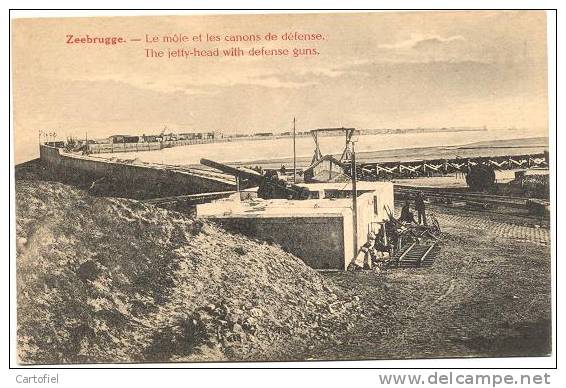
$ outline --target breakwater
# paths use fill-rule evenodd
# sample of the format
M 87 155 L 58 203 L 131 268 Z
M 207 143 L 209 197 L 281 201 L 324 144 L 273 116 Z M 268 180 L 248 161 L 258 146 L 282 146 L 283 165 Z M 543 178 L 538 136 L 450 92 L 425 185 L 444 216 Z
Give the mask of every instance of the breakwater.
M 156 196 L 191 194 L 232 190 L 236 187 L 233 179 L 224 176 L 209 174 L 204 171 L 177 168 L 173 166 L 163 166 L 146 163 L 129 163 L 64 152 L 62 149 L 47 145 L 40 145 L 40 159 L 43 164 L 68 180 L 81 180 L 86 183 L 104 179 L 111 182 L 113 186 L 119 185 L 122 191 L 132 194 L 125 196 L 140 197 L 147 197 L 147 193 L 151 192 Z M 136 192 L 140 195 L 132 195 Z

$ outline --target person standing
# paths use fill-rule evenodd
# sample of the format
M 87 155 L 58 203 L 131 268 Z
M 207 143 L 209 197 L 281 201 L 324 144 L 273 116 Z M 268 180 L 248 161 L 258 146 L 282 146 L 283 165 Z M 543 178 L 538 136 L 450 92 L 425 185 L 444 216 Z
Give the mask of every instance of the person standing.
M 404 205 L 402 208 L 400 216 L 399 221 L 404 222 L 414 223 L 415 222 L 413 214 L 410 210 L 410 204 L 408 200 L 406 200 Z
M 418 192 L 415 201 L 415 209 L 417 210 L 418 222 L 419 224 L 423 224 L 427 227 L 427 223 L 425 209 L 424 197 L 422 193 L 423 192 Z

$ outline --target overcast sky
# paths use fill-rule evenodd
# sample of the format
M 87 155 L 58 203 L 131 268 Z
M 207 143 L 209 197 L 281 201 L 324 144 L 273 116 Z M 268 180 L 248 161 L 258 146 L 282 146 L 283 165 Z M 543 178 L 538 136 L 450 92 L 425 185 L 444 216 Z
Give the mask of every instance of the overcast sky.
M 289 131 L 295 115 L 299 129 L 343 126 L 363 128 L 476 126 L 501 127 L 547 127 L 546 25 L 544 12 L 415 12 L 401 13 L 258 15 L 36 19 L 16 19 L 12 25 L 14 127 L 16 134 L 16 154 L 27 155 L 37 151 L 37 132 L 42 128 L 54 130 L 61 137 L 68 135 L 95 138 L 117 133 L 158 133 L 165 125 L 173 131 L 218 130 L 228 132 Z M 195 34 L 280 34 L 293 31 L 324 34 L 326 40 L 319 42 L 260 42 L 238 44 L 244 49 L 264 47 L 272 48 L 317 47 L 321 55 L 295 58 L 269 57 L 147 59 L 144 55 L 144 48 L 229 48 L 231 43 L 148 44 L 144 42 L 129 42 L 120 46 L 65 45 L 66 34 L 144 38 L 146 34 L 160 36 L 174 33 Z

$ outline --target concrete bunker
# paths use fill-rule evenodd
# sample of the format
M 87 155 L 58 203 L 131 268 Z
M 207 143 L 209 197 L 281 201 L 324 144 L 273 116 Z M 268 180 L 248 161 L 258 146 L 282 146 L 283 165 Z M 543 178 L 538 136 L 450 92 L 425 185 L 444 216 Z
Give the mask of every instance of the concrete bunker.
M 198 217 L 214 220 L 229 230 L 278 244 L 286 251 L 295 255 L 313 268 L 323 270 L 345 270 L 356 254 L 356 250 L 366 242 L 368 231 L 377 232 L 382 222 L 388 219 L 388 212 L 393 209 L 393 184 L 389 182 L 359 182 L 357 189 L 357 224 L 354 228 L 353 215 L 352 187 L 350 183 L 321 183 L 300 185 L 310 191 L 309 200 L 259 199 L 255 188 L 237 193 L 228 198 L 197 206 L 196 213 Z

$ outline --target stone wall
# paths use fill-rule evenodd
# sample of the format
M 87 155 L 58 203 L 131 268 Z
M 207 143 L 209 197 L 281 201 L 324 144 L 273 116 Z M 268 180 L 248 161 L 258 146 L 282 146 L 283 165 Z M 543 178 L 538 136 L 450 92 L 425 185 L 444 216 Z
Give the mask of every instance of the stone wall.
M 202 193 L 235 190 L 235 184 L 231 184 L 227 181 L 214 179 L 186 171 L 177 170 L 165 167 L 151 165 L 131 164 L 109 161 L 99 158 L 67 153 L 63 152 L 58 148 L 40 145 L 40 158 L 43 163 L 64 176 L 71 178 L 75 176 L 80 176 L 87 180 L 92 180 L 104 177 L 111 178 L 125 187 L 134 190 L 152 189 L 156 187 L 164 188 L 158 191 L 162 196 Z

